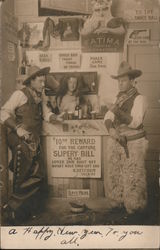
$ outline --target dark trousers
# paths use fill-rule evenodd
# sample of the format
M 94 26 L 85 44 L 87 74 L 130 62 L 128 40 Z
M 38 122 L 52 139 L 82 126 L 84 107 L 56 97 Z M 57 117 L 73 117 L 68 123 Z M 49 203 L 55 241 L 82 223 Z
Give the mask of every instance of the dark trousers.
M 47 184 L 46 171 L 44 167 L 41 147 L 38 143 L 35 149 L 36 150 L 32 150 L 26 142 L 18 137 L 15 132 L 11 132 L 8 136 L 8 145 L 11 150 L 12 154 L 12 159 L 9 165 L 10 170 L 13 172 L 13 192 L 8 202 L 11 209 L 17 213 L 17 217 L 22 217 L 24 220 L 24 217 L 28 217 L 29 215 L 38 213 L 44 206 L 47 195 Z

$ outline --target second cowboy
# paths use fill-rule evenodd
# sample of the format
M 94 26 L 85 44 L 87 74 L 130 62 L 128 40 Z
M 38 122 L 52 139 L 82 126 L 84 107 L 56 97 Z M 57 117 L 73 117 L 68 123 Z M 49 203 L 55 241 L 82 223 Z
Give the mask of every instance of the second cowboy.
M 104 121 L 109 133 L 110 137 L 108 140 L 107 153 L 107 163 L 104 170 L 104 179 L 105 195 L 115 202 L 115 206 L 120 207 L 124 206 L 128 214 L 139 214 L 146 208 L 147 200 L 146 169 L 145 171 L 145 157 L 148 146 L 148 141 L 145 137 L 145 132 L 143 128 L 143 122 L 146 110 L 146 102 L 144 96 L 140 95 L 135 85 L 135 78 L 139 77 L 142 73 L 139 69 L 132 69 L 130 65 L 126 62 L 122 62 L 119 67 L 117 76 L 113 76 L 111 77 L 118 80 L 119 93 L 114 104 L 108 103 L 107 105 L 109 109 L 105 116 Z

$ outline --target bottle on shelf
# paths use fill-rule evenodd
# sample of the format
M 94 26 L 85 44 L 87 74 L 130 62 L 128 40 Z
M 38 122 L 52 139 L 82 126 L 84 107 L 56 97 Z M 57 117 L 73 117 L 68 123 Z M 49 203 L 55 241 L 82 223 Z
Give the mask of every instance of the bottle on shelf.
M 20 75 L 25 75 L 26 73 L 26 64 L 24 60 L 22 60 L 20 68 Z
M 91 117 L 92 105 L 89 99 L 88 98 L 87 105 L 87 116 L 90 120 Z

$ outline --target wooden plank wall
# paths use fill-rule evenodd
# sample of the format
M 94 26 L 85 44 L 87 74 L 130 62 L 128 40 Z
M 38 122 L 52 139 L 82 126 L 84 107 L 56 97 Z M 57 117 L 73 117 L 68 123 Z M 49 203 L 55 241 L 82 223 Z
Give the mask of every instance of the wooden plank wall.
M 0 61 L 2 61 L 0 69 L 0 101 L 1 107 L 15 89 L 16 84 L 17 64 L 17 56 L 14 57 L 16 57 L 14 61 L 15 62 L 10 62 L 8 58 L 8 41 L 14 43 L 15 45 L 15 51 L 16 49 L 16 37 L 12 35 L 10 31 L 7 30 L 7 26 L 6 21 L 10 15 L 13 16 L 14 14 L 14 0 L 7 0 L 1 5 L 0 12 L 0 57 Z M 7 136 L 7 132 L 6 128 L 2 125 L 0 123 L 0 146 L 1 144 L 0 151 L 0 170 L 1 180 L 0 191 L 1 201 L 2 205 L 7 202 L 8 194 L 10 186 L 9 184 L 8 186 L 9 181 L 8 164 L 8 157 Z

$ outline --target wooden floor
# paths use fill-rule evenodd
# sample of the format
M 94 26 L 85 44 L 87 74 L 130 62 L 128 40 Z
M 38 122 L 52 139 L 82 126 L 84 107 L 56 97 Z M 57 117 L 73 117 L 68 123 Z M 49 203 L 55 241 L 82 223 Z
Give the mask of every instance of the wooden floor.
M 158 214 L 158 196 L 157 199 L 150 200 L 148 208 L 144 214 L 142 214 L 130 217 L 126 217 L 126 213 L 125 209 L 118 209 L 116 208 L 111 210 L 111 203 L 104 198 L 88 200 L 85 201 L 86 208 L 84 212 L 75 214 L 76 213 L 71 212 L 71 207 L 68 199 L 49 199 L 46 209 L 35 217 L 22 222 L 17 222 L 17 226 L 30 225 L 34 226 L 41 225 L 54 225 L 112 225 L 156 225 L 159 223 Z M 2 225 L 15 225 L 11 223 L 13 222 L 3 221 L 2 219 Z

